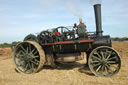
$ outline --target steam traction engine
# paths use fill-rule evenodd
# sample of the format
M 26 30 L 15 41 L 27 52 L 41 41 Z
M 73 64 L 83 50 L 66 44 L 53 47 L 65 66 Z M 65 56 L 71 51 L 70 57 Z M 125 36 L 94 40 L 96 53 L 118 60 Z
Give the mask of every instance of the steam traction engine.
M 13 57 L 16 68 L 19 72 L 23 72 L 24 73 L 29 74 L 37 72 L 45 65 L 50 65 L 53 67 L 57 65 L 57 63 L 70 62 L 78 61 L 79 60 L 83 59 L 83 53 L 86 53 L 87 55 L 87 59 L 88 65 L 91 71 L 97 76 L 103 76 L 107 77 L 112 76 L 117 73 L 120 69 L 121 63 L 119 54 L 111 47 L 112 45 L 111 40 L 109 36 L 104 36 L 102 35 L 101 16 L 101 5 L 99 4 L 95 4 L 94 7 L 96 22 L 96 32 L 88 32 L 86 31 L 86 27 L 82 21 L 83 20 L 80 20 L 80 24 L 77 26 L 78 25 L 74 25 L 74 27 L 66 27 L 62 26 L 52 29 L 44 31 L 43 31 L 39 34 L 36 36 L 32 34 L 29 35 L 24 38 L 24 41 L 16 45 L 14 52 L 14 57 Z

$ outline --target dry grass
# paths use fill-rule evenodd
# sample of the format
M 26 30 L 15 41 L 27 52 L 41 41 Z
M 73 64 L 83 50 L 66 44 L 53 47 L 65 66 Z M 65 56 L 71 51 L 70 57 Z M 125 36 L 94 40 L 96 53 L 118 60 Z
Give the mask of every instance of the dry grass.
M 116 75 L 112 77 L 108 78 L 101 77 L 97 77 L 92 74 L 88 68 L 83 68 L 83 65 L 78 63 L 67 65 L 62 65 L 60 68 L 56 69 L 52 69 L 48 67 L 46 67 L 38 73 L 34 74 L 27 75 L 20 73 L 16 73 L 14 69 L 14 65 L 13 64 L 12 59 L 1 60 L 0 63 L 0 85 L 97 85 L 127 85 L 128 81 L 127 82 L 128 78 L 128 42 L 115 42 L 114 44 L 113 42 L 113 47 L 119 52 L 121 56 L 122 66 L 120 72 Z

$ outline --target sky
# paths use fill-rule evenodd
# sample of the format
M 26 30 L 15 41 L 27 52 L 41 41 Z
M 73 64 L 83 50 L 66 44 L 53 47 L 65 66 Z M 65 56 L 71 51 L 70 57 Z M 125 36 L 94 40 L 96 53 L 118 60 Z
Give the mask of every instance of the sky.
M 60 26 L 73 26 L 74 22 L 75 23 L 79 24 L 79 18 L 82 18 L 85 23 L 87 26 L 87 30 L 88 32 L 95 31 L 96 27 L 95 26 L 95 19 L 93 5 L 95 3 L 100 3 L 100 1 L 101 1 L 102 7 L 102 28 L 104 32 L 102 33 L 105 35 L 109 35 L 112 37 L 128 37 L 128 0 L 83 0 L 0 0 L 0 43 L 4 43 L 5 42 L 10 43 L 14 41 L 22 41 L 26 35 L 31 34 L 37 34 L 42 31 L 48 29 L 54 28 Z

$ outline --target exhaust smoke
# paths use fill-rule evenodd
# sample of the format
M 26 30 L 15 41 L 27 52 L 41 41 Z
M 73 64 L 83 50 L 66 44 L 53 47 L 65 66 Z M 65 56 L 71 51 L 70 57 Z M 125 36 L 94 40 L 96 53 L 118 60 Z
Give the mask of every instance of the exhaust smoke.
M 52 9 L 56 7 L 59 8 L 59 7 L 63 7 L 68 11 L 70 12 L 75 16 L 79 18 L 81 18 L 83 15 L 83 13 L 81 9 L 81 8 L 82 7 L 77 5 L 82 3 L 81 2 L 80 0 L 64 0 L 66 1 L 58 0 L 39 0 L 43 7 L 47 8 L 51 8 Z
M 83 13 L 79 5 L 78 7 L 78 4 L 80 4 L 80 0 L 67 0 L 67 2 L 65 4 L 65 8 L 69 11 L 75 16 L 79 18 L 80 18 L 84 15 L 82 15 Z

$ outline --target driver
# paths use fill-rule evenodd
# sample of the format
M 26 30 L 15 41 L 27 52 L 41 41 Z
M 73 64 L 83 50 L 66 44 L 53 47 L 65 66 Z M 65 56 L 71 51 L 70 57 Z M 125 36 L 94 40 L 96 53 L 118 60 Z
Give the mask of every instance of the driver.
M 87 31 L 86 33 L 87 29 L 86 31 L 86 25 L 82 22 L 82 18 L 80 18 L 79 21 L 80 22 L 79 25 L 74 24 L 74 28 L 77 28 L 76 31 L 77 34 L 79 39 L 83 39 L 87 38 Z
M 78 30 L 80 28 L 85 28 L 85 31 L 88 31 L 86 29 L 86 25 L 82 22 L 82 18 L 80 18 L 79 21 L 80 22 L 78 26 L 77 25 Z

